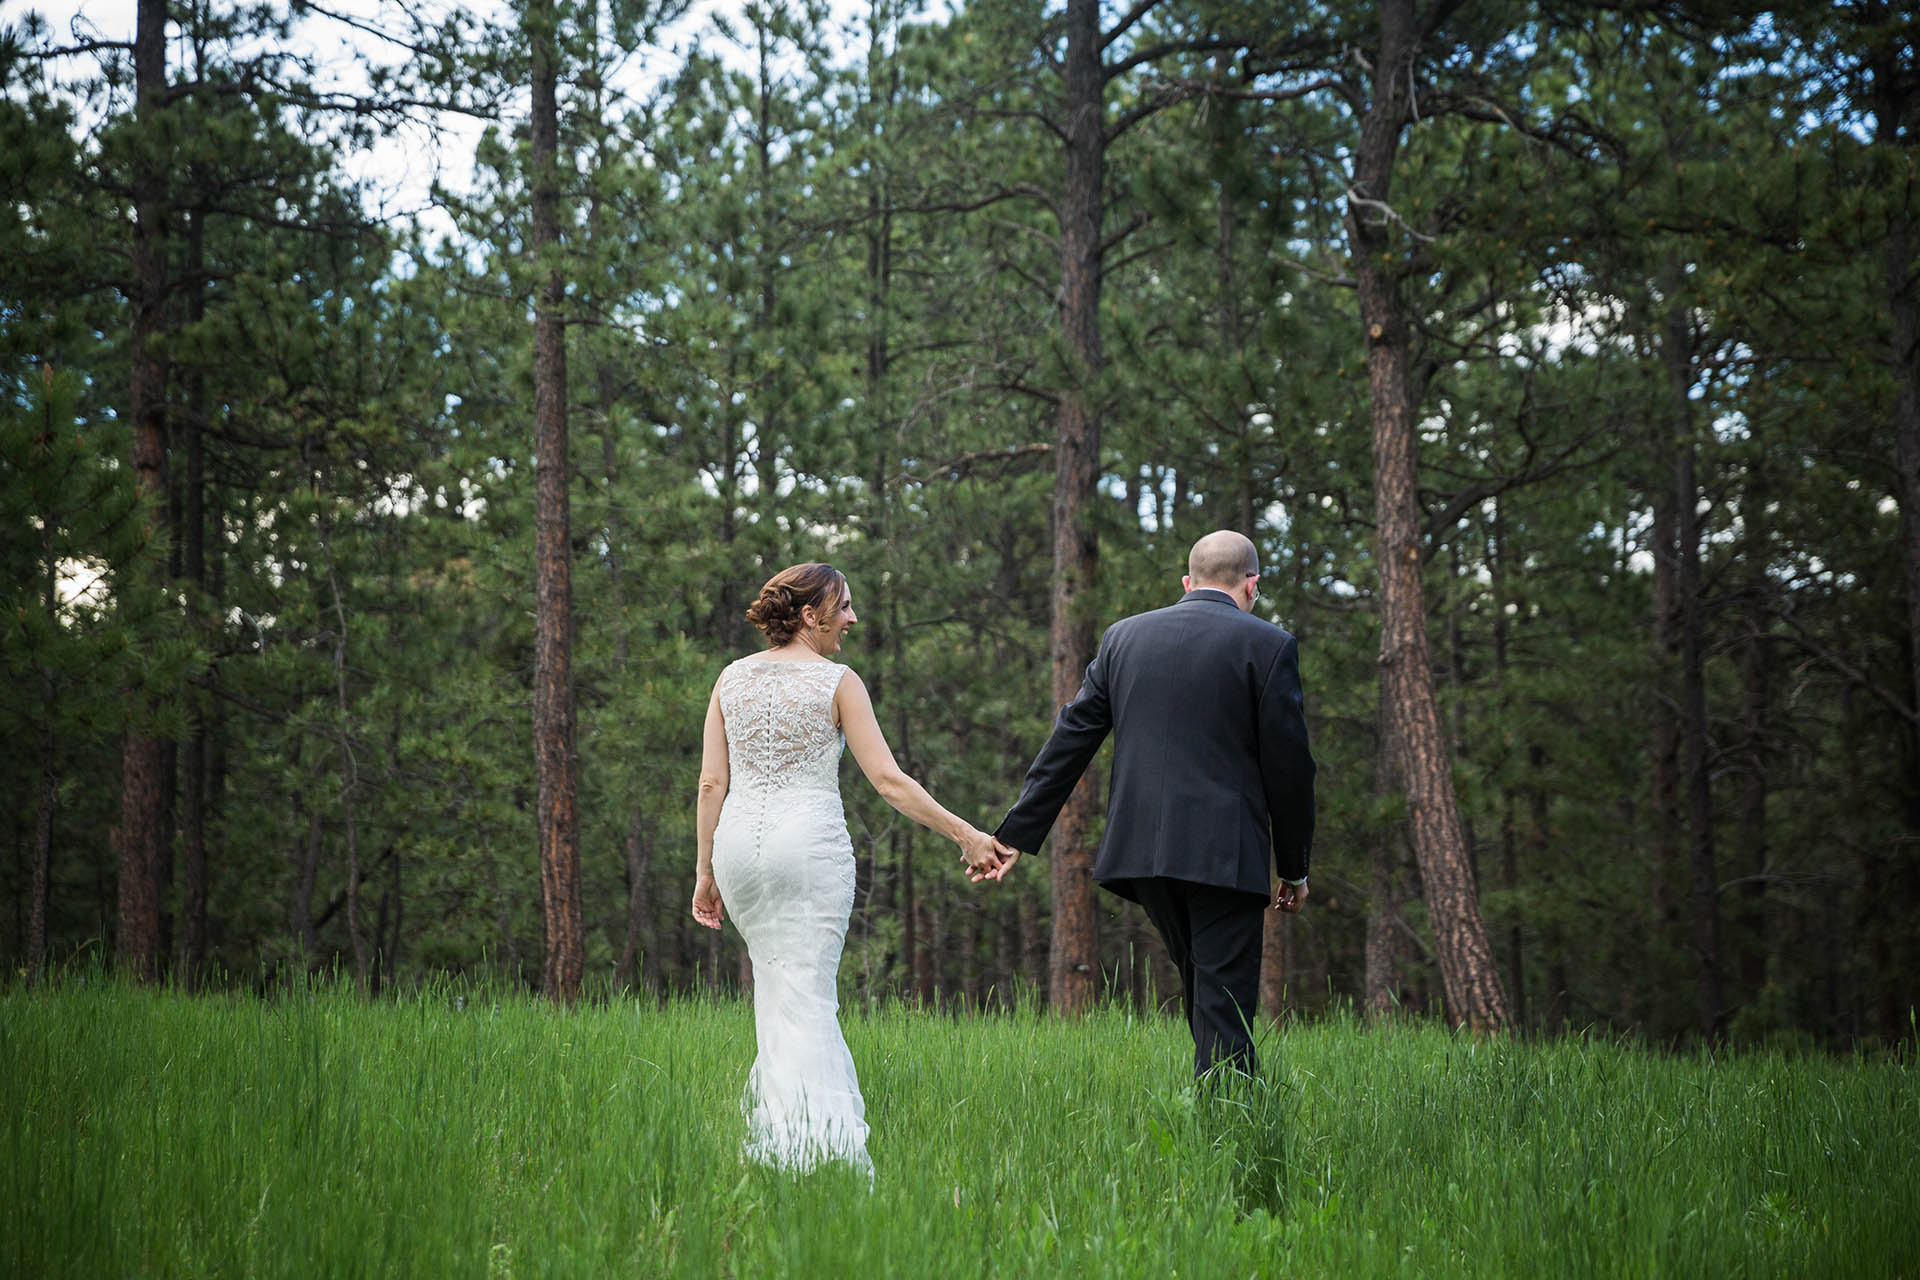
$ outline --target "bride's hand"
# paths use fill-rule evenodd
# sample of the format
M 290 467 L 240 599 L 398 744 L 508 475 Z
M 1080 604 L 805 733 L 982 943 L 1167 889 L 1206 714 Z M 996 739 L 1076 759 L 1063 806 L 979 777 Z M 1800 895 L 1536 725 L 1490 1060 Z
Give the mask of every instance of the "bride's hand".
M 1002 859 L 998 842 L 987 832 L 975 829 L 961 842 L 962 855 L 968 870 L 976 878 L 999 869 Z
M 1014 863 L 1022 856 L 1020 851 L 995 839 L 995 844 L 999 861 L 994 865 L 987 868 L 970 870 L 970 878 L 975 884 L 984 880 L 1001 881 L 1011 869 Z
M 723 921 L 723 902 L 713 877 L 708 874 L 698 876 L 692 902 L 692 913 L 697 922 L 710 928 L 720 929 Z

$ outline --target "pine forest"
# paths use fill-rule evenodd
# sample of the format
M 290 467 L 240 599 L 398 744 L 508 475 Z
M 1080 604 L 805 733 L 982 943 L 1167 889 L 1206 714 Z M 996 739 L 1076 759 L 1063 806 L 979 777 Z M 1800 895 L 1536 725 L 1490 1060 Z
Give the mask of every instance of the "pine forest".
M 334 974 L 376 999 L 451 973 L 572 999 L 743 990 L 753 979 L 740 940 L 690 918 L 702 717 L 720 669 L 761 643 L 743 612 L 771 573 L 810 560 L 844 570 L 861 620 L 847 645 L 898 760 L 946 807 L 991 830 L 1111 620 L 1172 603 L 1199 535 L 1238 529 L 1260 548 L 1259 613 L 1297 636 L 1320 787 L 1310 906 L 1269 919 L 1261 1004 L 1275 1018 L 1414 1015 L 1490 1031 L 1601 1030 L 1658 1044 L 1888 1045 L 1911 1035 L 1920 949 L 1920 19 L 1897 3 L 1116 0 L 510 0 L 480 5 L 134 0 L 128 27 L 32 14 L 32 0 L 0 16 L 0 554 L 2 986 L 28 986 L 101 967 L 180 988 L 267 992 L 307 974 Z M 966 1012 L 1030 1003 L 1178 1010 L 1179 981 L 1140 910 L 1092 886 L 1105 770 L 1091 770 L 1043 849 L 998 884 L 969 884 L 950 845 L 896 814 L 842 761 L 858 874 L 842 997 Z M 395 200 L 378 156 L 439 157 L 417 200 Z

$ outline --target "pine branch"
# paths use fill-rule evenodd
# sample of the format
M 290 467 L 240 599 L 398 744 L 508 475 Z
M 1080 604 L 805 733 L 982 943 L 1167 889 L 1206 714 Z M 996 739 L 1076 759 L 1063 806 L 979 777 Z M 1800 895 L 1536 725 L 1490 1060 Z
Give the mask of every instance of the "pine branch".
M 1250 100 L 1271 103 L 1295 100 L 1323 90 L 1340 90 L 1343 86 L 1341 79 L 1333 75 L 1326 75 L 1305 83 L 1277 89 L 1231 88 L 1212 82 L 1189 79 L 1162 83 L 1183 86 L 1196 95 L 1237 100 Z
M 1158 4 L 1160 0 L 1136 0 L 1133 5 L 1100 40 L 1099 48 L 1103 51 L 1134 26 L 1152 9 Z
M 1245 42 L 1230 36 L 1210 35 L 1184 40 L 1172 40 L 1140 49 L 1104 69 L 1103 78 L 1109 82 L 1138 67 L 1177 53 L 1198 53 L 1245 48 Z
M 1051 454 L 1053 447 L 1052 443 L 1034 443 L 998 449 L 968 452 L 937 465 L 924 474 L 903 470 L 891 478 L 890 483 L 897 484 L 910 482 L 924 484 L 940 479 L 960 480 L 971 474 L 976 467 L 992 463 L 1007 464 L 1027 458 Z M 1006 466 L 1002 465 L 998 474 L 1004 474 Z
M 134 47 L 132 41 L 86 40 L 74 45 L 40 49 L 11 51 L 14 55 L 27 60 L 42 61 L 71 56 L 78 56 L 106 51 L 131 51 Z
M 1901 699 L 1859 668 L 1812 636 L 1793 615 L 1791 604 L 1784 600 L 1775 600 L 1768 611 L 1786 623 L 1803 649 L 1855 685 L 1869 693 L 1886 706 L 1899 718 L 1911 724 L 1920 725 L 1920 716 Z

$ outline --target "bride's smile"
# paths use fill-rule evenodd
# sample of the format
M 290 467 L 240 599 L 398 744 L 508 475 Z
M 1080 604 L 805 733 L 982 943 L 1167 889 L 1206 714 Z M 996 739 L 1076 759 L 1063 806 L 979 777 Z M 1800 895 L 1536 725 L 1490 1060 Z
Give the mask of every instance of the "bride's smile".
M 859 620 L 853 606 L 850 587 L 843 592 L 838 607 L 825 619 L 814 619 L 810 627 L 801 633 L 800 641 L 825 658 L 839 652 L 846 637 Z M 810 605 L 803 613 L 812 614 Z

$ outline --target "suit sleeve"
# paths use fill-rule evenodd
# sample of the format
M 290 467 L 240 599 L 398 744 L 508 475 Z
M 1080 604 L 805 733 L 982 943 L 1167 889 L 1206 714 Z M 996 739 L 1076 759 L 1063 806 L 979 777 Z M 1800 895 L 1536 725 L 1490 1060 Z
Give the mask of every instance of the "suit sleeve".
M 1024 852 L 1035 852 L 1044 841 L 1065 802 L 1113 726 L 1107 684 L 1105 645 L 1086 669 L 1079 692 L 1059 711 L 1052 733 L 1029 768 L 1020 795 L 994 834 L 1000 841 Z
M 1275 869 L 1282 878 L 1295 881 L 1307 876 L 1315 823 L 1314 783 L 1316 766 L 1310 753 L 1299 672 L 1297 642 L 1289 636 L 1269 671 L 1261 693 L 1258 714 L 1260 766 L 1271 821 Z

